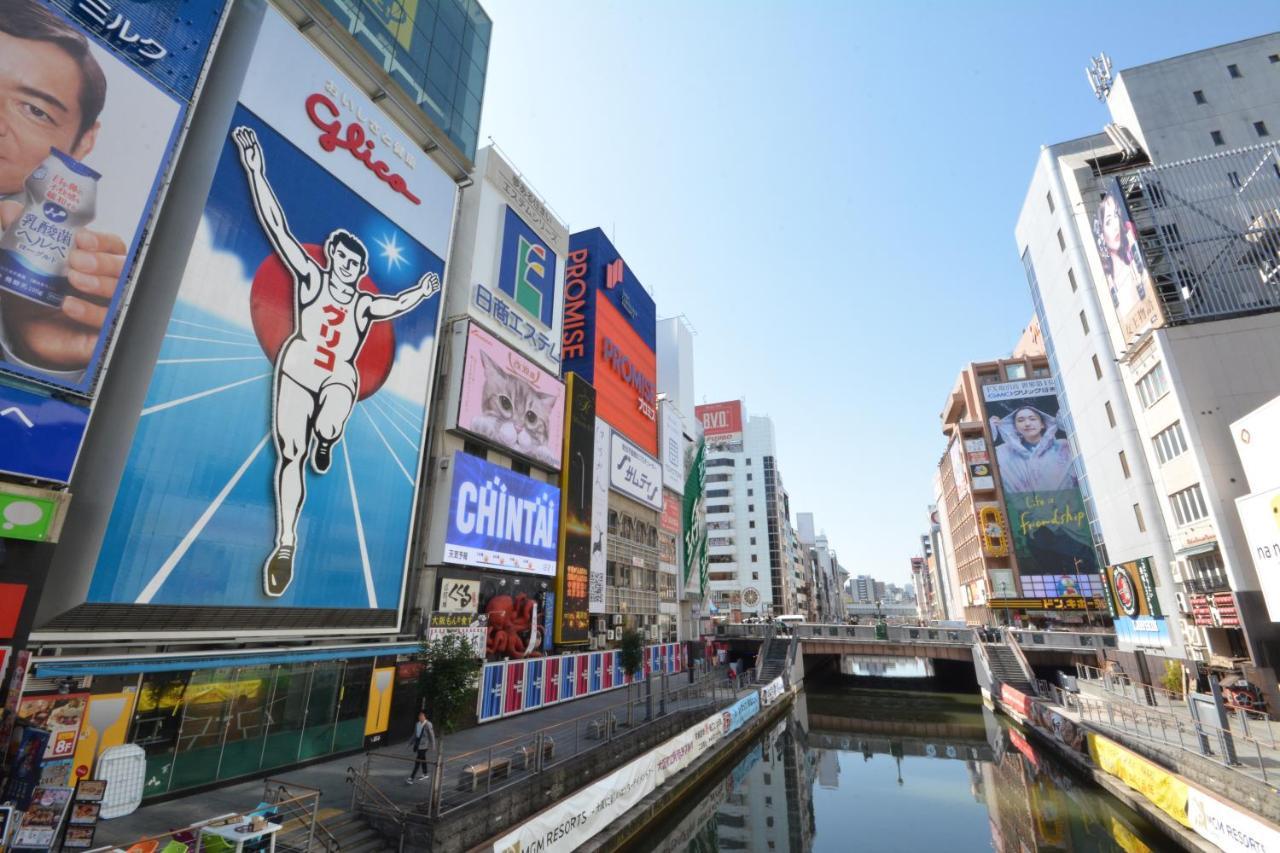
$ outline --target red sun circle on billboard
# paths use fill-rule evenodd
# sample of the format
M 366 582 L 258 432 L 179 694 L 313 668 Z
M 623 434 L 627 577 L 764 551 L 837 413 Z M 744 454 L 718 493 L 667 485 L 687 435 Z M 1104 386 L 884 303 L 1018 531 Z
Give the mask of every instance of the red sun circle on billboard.
M 1138 606 L 1136 594 L 1131 577 L 1125 569 L 1117 567 L 1114 571 L 1114 587 L 1121 608 L 1126 615 L 1132 617 L 1137 614 Z
M 273 253 L 262 262 L 254 273 L 250 299 L 250 312 L 254 331 L 266 356 L 274 364 L 282 346 L 294 330 L 296 283 L 278 256 Z M 395 337 L 392 323 L 372 323 L 364 343 L 356 359 L 356 366 L 359 379 L 359 399 L 369 398 L 380 389 L 389 376 L 395 352 Z M 322 246 L 304 243 L 303 248 L 323 267 L 327 263 Z M 362 292 L 379 293 L 373 281 L 366 275 L 357 285 Z

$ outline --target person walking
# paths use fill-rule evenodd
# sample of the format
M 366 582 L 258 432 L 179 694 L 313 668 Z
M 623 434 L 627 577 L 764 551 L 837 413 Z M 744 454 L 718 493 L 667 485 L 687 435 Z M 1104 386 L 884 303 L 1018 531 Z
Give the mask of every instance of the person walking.
M 411 785 L 427 776 L 427 752 L 435 749 L 436 743 L 433 727 L 427 716 L 425 710 L 419 710 L 414 732 L 409 742 L 410 749 L 415 752 L 416 760 L 406 782 Z

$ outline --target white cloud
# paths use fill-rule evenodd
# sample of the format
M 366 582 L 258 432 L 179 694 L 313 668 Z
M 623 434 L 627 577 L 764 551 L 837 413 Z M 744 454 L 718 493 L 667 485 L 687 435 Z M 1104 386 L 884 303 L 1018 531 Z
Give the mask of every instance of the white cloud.
M 252 329 L 250 310 L 251 271 L 246 270 L 240 258 L 234 253 L 216 248 L 213 241 L 213 229 L 206 217 L 202 217 L 190 253 L 179 298 L 181 302 L 244 329 Z
M 434 336 L 426 338 L 417 346 L 402 343 L 398 347 L 391 372 L 381 390 L 391 393 L 407 401 L 416 408 L 424 407 L 427 381 L 431 370 L 431 361 L 434 345 Z

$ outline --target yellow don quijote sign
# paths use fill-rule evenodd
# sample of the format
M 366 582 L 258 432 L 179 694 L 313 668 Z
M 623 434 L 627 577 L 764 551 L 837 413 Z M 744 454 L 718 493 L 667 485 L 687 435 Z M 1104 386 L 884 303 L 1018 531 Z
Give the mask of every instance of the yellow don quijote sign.
M 1090 733 L 1088 737 L 1089 754 L 1099 768 L 1123 781 L 1128 786 L 1141 794 L 1184 826 L 1192 828 L 1187 816 L 1188 788 L 1187 784 L 1153 763 L 1103 737 Z

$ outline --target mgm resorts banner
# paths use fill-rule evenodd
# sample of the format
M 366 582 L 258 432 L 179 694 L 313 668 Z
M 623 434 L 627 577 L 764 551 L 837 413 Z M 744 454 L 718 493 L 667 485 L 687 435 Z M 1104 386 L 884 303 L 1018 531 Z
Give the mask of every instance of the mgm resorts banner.
M 552 576 L 556 575 L 556 556 L 560 498 L 558 488 L 457 450 L 452 460 L 453 476 L 443 559 L 445 563 Z
M 554 641 L 559 644 L 582 644 L 588 641 L 592 517 L 594 488 L 595 400 L 595 389 L 576 374 L 569 373 L 567 380 L 563 459 L 561 474 L 561 511 Z
M 268 7 L 238 97 L 122 477 L 90 589 L 91 603 L 382 610 L 381 630 L 396 628 L 413 525 L 435 347 L 440 287 L 456 196 L 455 184 L 431 161 L 405 162 L 414 145 L 283 17 Z
M 1022 575 L 1097 574 L 1098 568 L 1068 441 L 1057 423 L 1059 408 L 1055 379 L 1047 378 L 986 385 L 982 390 L 995 449 L 995 460 L 1003 492 L 1014 552 Z

